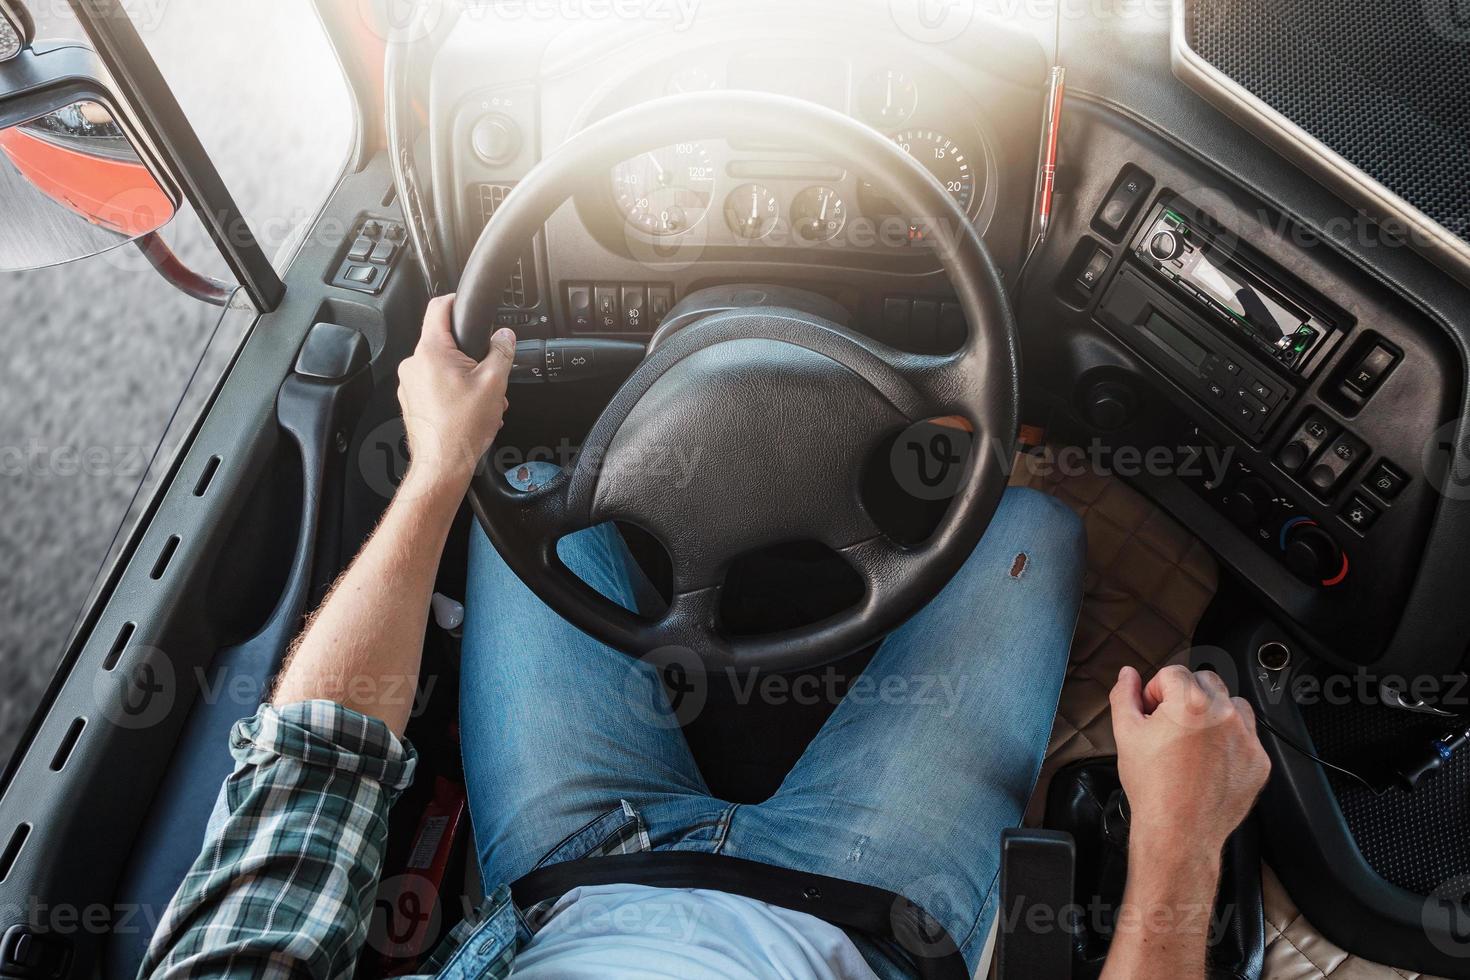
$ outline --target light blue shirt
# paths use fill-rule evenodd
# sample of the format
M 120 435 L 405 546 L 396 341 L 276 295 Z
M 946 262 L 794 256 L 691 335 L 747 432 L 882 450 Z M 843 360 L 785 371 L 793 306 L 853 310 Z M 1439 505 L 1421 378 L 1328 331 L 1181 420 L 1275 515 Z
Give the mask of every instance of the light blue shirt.
M 626 978 L 669 978 L 673 980 L 737 980 L 778 977 L 787 980 L 877 980 L 851 940 L 841 929 L 813 916 L 719 891 L 618 884 L 581 887 L 568 892 L 554 907 L 550 918 L 515 960 L 512 976 L 518 980 L 622 980 Z

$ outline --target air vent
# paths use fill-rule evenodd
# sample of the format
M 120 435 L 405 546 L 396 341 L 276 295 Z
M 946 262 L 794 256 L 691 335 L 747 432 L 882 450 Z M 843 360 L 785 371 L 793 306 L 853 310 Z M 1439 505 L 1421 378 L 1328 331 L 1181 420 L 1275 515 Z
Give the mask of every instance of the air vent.
M 78 717 L 72 722 L 57 749 L 50 764 L 51 770 L 58 772 L 63 769 L 78 741 L 86 725 L 86 718 Z
M 8 876 L 31 830 L 31 825 L 27 823 L 22 823 L 15 828 L 4 849 L 0 854 L 0 882 L 4 881 Z
M 150 576 L 153 580 L 161 579 L 168 567 L 181 539 L 178 535 L 173 535 L 166 541 L 157 558 Z
M 526 263 L 524 257 L 518 261 L 503 295 L 502 305 L 509 308 L 523 309 L 535 304 L 528 301 L 525 267 Z M 480 184 L 479 189 L 479 204 L 482 230 L 504 202 L 513 186 L 502 184 Z
M 135 631 L 135 624 L 127 621 L 120 630 L 102 665 L 104 670 L 110 671 L 115 668 Z
M 201 497 L 205 494 L 221 462 L 221 457 L 215 455 L 208 461 L 194 489 L 194 496 Z

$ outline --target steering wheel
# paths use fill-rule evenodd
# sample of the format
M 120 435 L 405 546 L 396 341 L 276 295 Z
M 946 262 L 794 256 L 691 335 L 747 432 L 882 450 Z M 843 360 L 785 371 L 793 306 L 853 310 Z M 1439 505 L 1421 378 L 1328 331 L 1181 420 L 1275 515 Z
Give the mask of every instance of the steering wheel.
M 618 113 L 578 132 L 525 176 L 486 226 L 466 264 L 454 310 L 454 336 L 467 354 L 484 357 L 503 289 L 525 244 L 591 173 L 678 141 L 737 137 L 789 146 L 862 173 L 901 209 L 938 231 L 936 248 L 970 326 L 963 348 L 945 356 L 904 353 L 807 312 L 758 306 L 715 314 L 680 331 L 652 351 L 616 393 L 592 429 L 572 470 L 532 492 L 518 492 L 482 464 L 469 492 L 474 513 L 504 560 L 551 609 L 603 643 L 656 664 L 689 663 L 691 650 L 706 669 L 781 670 L 818 666 L 865 647 L 901 624 L 937 594 L 974 550 L 1000 501 L 1018 422 L 1018 361 L 1015 324 L 998 271 L 966 215 L 933 176 L 888 138 L 840 113 L 792 97 L 723 91 L 665 97 Z M 864 598 L 842 613 L 797 629 L 757 636 L 729 636 L 718 622 L 724 576 L 734 558 L 793 539 L 821 542 L 846 559 L 864 580 Z M 861 472 L 880 447 L 913 423 L 957 415 L 970 423 L 974 441 L 948 509 L 936 530 L 921 544 L 907 547 L 888 538 L 862 505 Z M 659 618 L 645 618 L 602 597 L 560 563 L 555 544 L 568 533 L 611 520 L 633 523 L 660 540 L 672 560 L 672 600 Z M 661 461 L 675 448 L 696 462 L 684 485 L 673 485 Z

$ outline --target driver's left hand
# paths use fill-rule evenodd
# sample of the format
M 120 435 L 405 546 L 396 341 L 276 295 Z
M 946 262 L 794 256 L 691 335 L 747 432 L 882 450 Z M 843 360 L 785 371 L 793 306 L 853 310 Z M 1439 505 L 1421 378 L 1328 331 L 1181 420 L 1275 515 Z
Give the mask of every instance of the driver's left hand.
M 459 349 L 451 333 L 451 314 L 454 298 L 452 294 L 429 301 L 420 339 L 412 356 L 400 363 L 398 396 L 407 432 L 411 462 L 407 479 L 420 486 L 443 487 L 464 493 L 480 459 L 489 448 L 503 424 L 503 414 L 508 410 L 507 383 L 515 354 L 516 336 L 510 329 L 500 329 L 492 336 L 489 354 L 479 363 Z

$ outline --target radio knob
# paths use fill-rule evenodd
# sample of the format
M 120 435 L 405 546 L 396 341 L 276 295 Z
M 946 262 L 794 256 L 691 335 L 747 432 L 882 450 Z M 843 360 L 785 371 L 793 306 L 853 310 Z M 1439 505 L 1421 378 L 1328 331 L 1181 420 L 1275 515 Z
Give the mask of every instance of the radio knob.
M 1182 243 L 1178 235 L 1170 231 L 1160 231 L 1151 238 L 1149 248 L 1153 256 L 1161 261 L 1168 261 L 1177 257 L 1182 251 Z
M 1288 531 L 1284 560 L 1289 569 L 1300 578 L 1314 585 L 1336 576 L 1342 567 L 1342 555 L 1338 546 L 1329 534 L 1313 524 L 1301 524 Z

